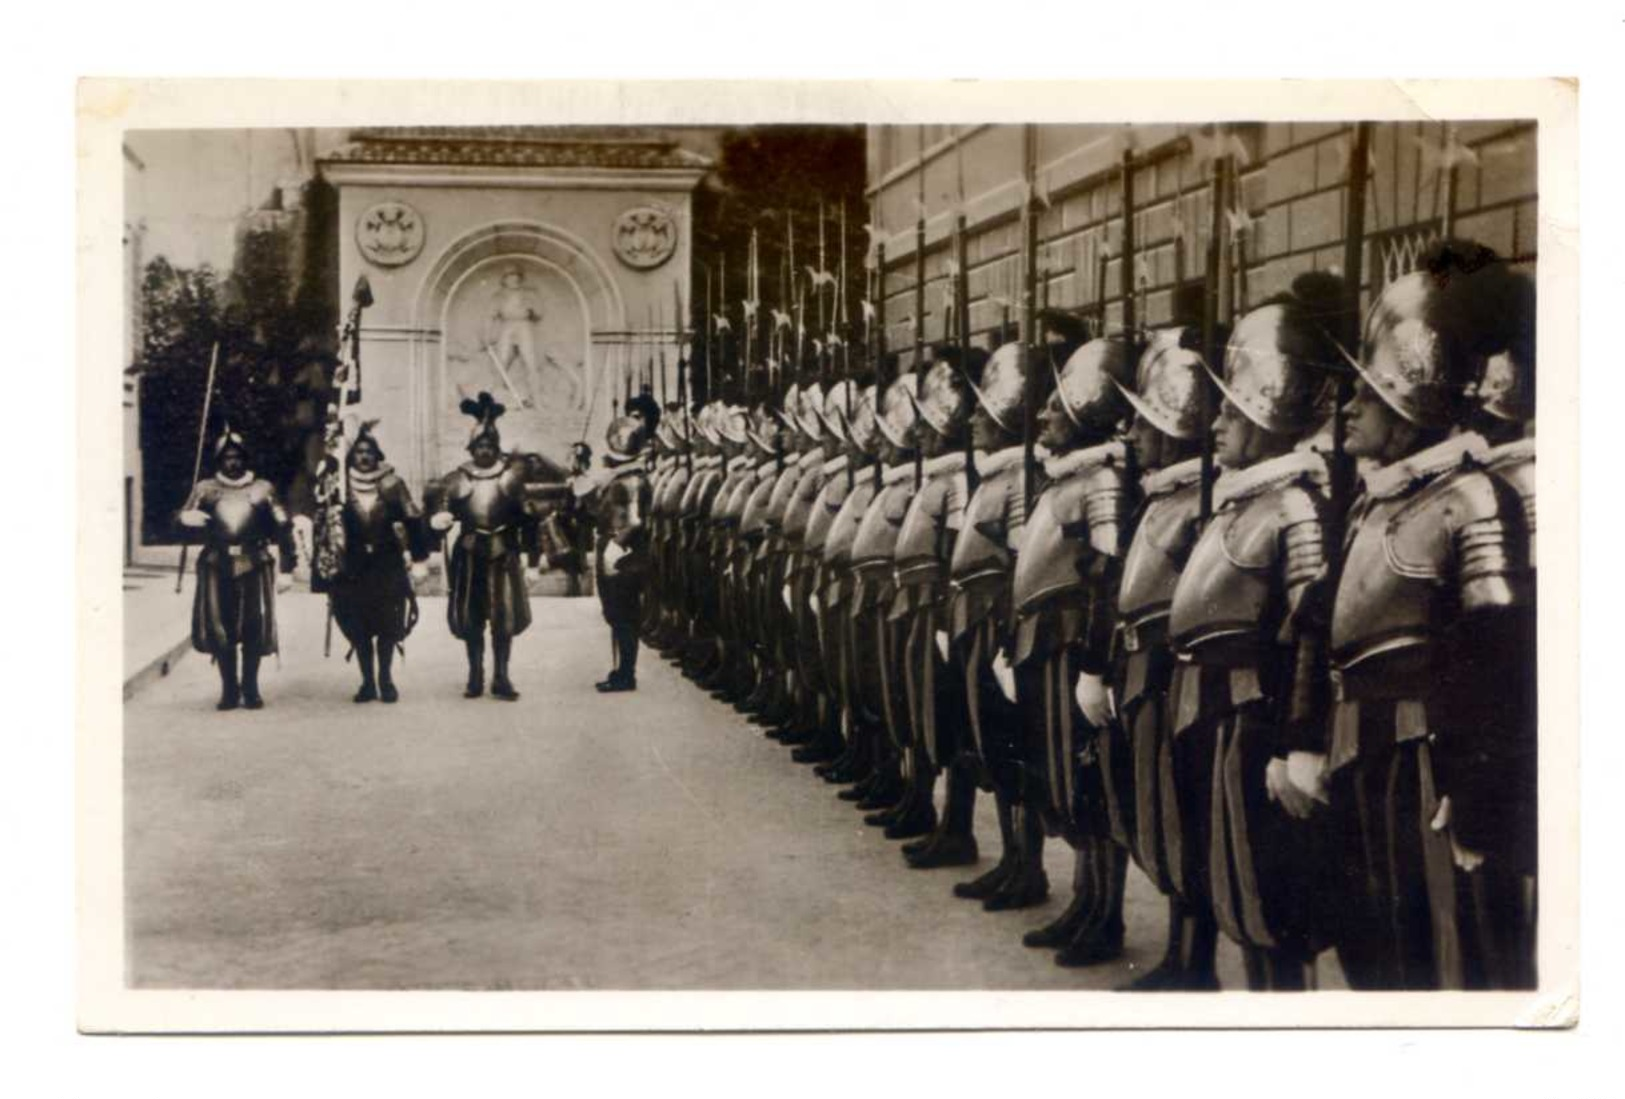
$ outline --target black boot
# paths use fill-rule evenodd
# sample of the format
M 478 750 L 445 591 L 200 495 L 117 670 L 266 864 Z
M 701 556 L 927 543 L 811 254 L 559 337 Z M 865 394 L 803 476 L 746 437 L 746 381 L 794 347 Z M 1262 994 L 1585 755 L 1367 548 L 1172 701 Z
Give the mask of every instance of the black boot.
M 216 654 L 217 668 L 221 682 L 221 694 L 216 706 L 216 710 L 225 711 L 236 709 L 240 705 L 241 697 L 237 673 L 237 655 L 235 646 L 230 646 L 223 652 Z
M 353 697 L 353 701 L 357 703 L 369 702 L 377 699 L 378 695 L 375 681 L 373 641 L 369 638 L 356 642 L 354 649 L 362 680 L 360 688 Z
M 913 775 L 910 781 L 911 795 L 899 803 L 901 811 L 896 811 L 885 824 L 883 834 L 889 839 L 907 839 L 929 835 L 935 828 L 938 820 L 932 797 L 934 778 L 923 758 L 923 752 L 917 752 L 913 765 Z
M 954 896 L 964 899 L 985 900 L 996 893 L 1015 869 L 1018 852 L 1012 806 L 1006 798 L 996 797 L 997 816 L 1001 838 L 1002 852 L 999 862 L 988 872 L 971 881 L 956 883 L 953 889 Z
M 1176 990 L 1182 983 L 1185 976 L 1182 963 L 1182 954 L 1185 913 L 1183 904 L 1177 896 L 1170 896 L 1168 900 L 1167 935 L 1164 955 L 1157 966 L 1121 987 L 1121 991 L 1144 992 Z
M 392 678 L 392 664 L 394 653 L 394 644 L 380 640 L 377 645 L 377 655 L 379 696 L 382 702 L 392 704 L 398 701 L 399 694 Z
M 1037 811 L 1026 806 L 1018 805 L 1013 807 L 1012 818 L 1019 844 L 1013 871 L 996 892 L 982 902 L 985 911 L 998 911 L 1022 909 L 1042 903 L 1049 897 L 1049 882 L 1042 864 L 1044 833 Z
M 478 698 L 484 693 L 484 670 L 483 666 L 484 646 L 483 634 L 477 634 L 465 640 L 468 668 L 468 677 L 465 692 L 465 698 Z
M 493 635 L 492 644 L 493 648 L 494 670 L 491 685 L 491 693 L 493 697 L 506 701 L 514 701 L 520 697 L 509 679 L 508 672 L 512 641 L 511 637 L 501 637 Z
M 1087 841 L 1087 853 L 1093 865 L 1092 883 L 1098 891 L 1098 900 L 1091 910 L 1090 917 L 1078 930 L 1071 941 L 1056 954 L 1056 964 L 1065 967 L 1087 966 L 1115 959 L 1122 955 L 1124 935 L 1123 903 L 1128 857 L 1126 850 L 1104 837 L 1094 837 Z
M 917 869 L 972 865 L 980 859 L 973 829 L 975 800 L 977 789 L 974 774 L 961 763 L 948 767 L 944 811 L 941 825 L 933 832 L 931 841 L 911 853 L 905 848 L 905 858 L 910 866 Z
M 1073 898 L 1064 911 L 1053 921 L 1026 933 L 1022 939 L 1023 946 L 1034 948 L 1058 949 L 1070 942 L 1082 924 L 1087 920 L 1091 909 L 1096 903 L 1095 891 L 1091 882 L 1091 868 L 1085 851 L 1074 849 Z
M 263 708 L 264 702 L 260 694 L 258 684 L 258 672 L 261 658 L 259 653 L 244 646 L 242 656 L 241 691 L 242 706 L 247 709 L 256 710 Z

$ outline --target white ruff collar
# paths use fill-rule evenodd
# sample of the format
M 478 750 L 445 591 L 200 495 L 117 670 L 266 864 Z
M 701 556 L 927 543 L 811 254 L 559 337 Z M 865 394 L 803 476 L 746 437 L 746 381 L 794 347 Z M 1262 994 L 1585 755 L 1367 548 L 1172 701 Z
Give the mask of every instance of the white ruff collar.
M 844 471 L 848 463 L 848 455 L 841 454 L 824 462 L 821 468 L 826 477 L 831 476 Z
M 1025 449 L 1023 444 L 1016 444 L 993 452 L 976 460 L 976 467 L 979 477 L 990 477 L 1000 473 L 1023 460 Z M 1035 458 L 1042 458 L 1042 451 L 1035 451 Z
M 1126 446 L 1121 440 L 1114 440 L 1109 442 L 1051 457 L 1044 463 L 1046 472 L 1050 477 L 1059 479 L 1096 466 L 1106 464 L 1122 464 L 1126 459 Z
M 804 473 L 825 461 L 822 449 L 817 447 L 813 447 L 802 453 L 796 461 L 796 468 Z
M 923 474 L 927 477 L 933 477 L 943 474 L 957 473 L 963 470 L 965 465 L 965 453 L 961 450 L 955 450 L 925 461 L 923 467 Z
M 216 473 L 215 478 L 221 485 L 233 488 L 241 488 L 255 481 L 255 474 L 249 470 L 245 470 L 237 479 L 231 479 L 220 473 Z
M 728 460 L 727 466 L 728 472 L 736 472 L 744 468 L 750 463 L 751 459 L 746 455 L 738 455 Z
M 882 484 L 886 486 L 894 485 L 902 481 L 906 478 L 912 478 L 914 470 L 914 464 L 910 460 L 886 468 L 882 476 Z
M 508 467 L 506 461 L 500 461 L 483 470 L 472 462 L 464 463 L 460 468 L 464 473 L 475 479 L 489 479 L 499 476 L 506 471 Z
M 1485 457 L 1489 465 L 1496 466 L 1536 460 L 1535 438 L 1526 436 L 1487 450 Z
M 1470 462 L 1480 464 L 1484 462 L 1488 448 L 1487 442 L 1477 433 L 1468 432 L 1454 437 L 1366 473 L 1363 478 L 1366 494 L 1376 500 L 1403 494 L 1416 486 Z
M 387 464 L 381 464 L 371 473 L 364 473 L 358 470 L 352 469 L 349 474 L 352 484 L 359 483 L 369 487 L 375 485 L 388 475 L 393 472 L 392 467 Z
M 1142 490 L 1146 496 L 1158 496 L 1172 493 L 1200 480 L 1202 469 L 1202 458 L 1195 457 L 1147 474 L 1142 478 Z
M 1306 477 L 1318 485 L 1325 485 L 1328 480 L 1328 470 L 1322 455 L 1310 450 L 1296 450 L 1259 462 L 1246 468 L 1222 473 L 1214 487 L 1214 508 L 1217 510 L 1231 503 L 1244 501 L 1268 489 Z

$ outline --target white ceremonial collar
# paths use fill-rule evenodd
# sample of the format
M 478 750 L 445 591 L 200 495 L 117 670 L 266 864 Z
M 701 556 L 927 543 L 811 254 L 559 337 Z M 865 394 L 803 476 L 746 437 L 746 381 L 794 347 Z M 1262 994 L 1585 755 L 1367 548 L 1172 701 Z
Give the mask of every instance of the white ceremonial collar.
M 236 479 L 231 479 L 220 473 L 215 473 L 215 480 L 223 486 L 234 488 L 244 487 L 252 483 L 255 479 L 255 474 L 250 470 L 246 470 Z
M 1318 485 L 1325 485 L 1329 478 L 1327 466 L 1321 455 L 1313 450 L 1293 450 L 1285 454 L 1259 462 L 1243 469 L 1223 472 L 1214 485 L 1214 507 L 1215 511 L 1231 503 L 1244 501 L 1270 488 L 1306 477 Z
M 1025 452 L 1024 444 L 1015 444 L 976 458 L 976 468 L 979 476 L 990 477 L 1002 472 L 1023 459 Z M 1035 458 L 1040 457 L 1040 452 L 1035 449 Z
M 750 459 L 748 455 L 738 455 L 728 460 L 727 469 L 730 473 L 739 471 L 749 465 Z
M 500 476 L 508 467 L 506 461 L 499 461 L 486 469 L 481 469 L 471 461 L 465 463 L 460 467 L 463 472 L 475 479 L 488 479 Z
M 886 468 L 882 475 L 882 484 L 886 486 L 894 485 L 913 475 L 915 464 L 911 461 L 906 461 Z
M 1053 478 L 1062 478 L 1091 467 L 1106 464 L 1123 464 L 1126 460 L 1126 445 L 1120 440 L 1113 441 L 1051 457 L 1044 464 L 1046 473 Z
M 823 463 L 822 472 L 827 476 L 832 476 L 845 470 L 849 460 L 849 456 L 843 453 Z
M 1405 494 L 1423 483 L 1470 462 L 1482 465 L 1489 449 L 1486 439 L 1474 432 L 1466 432 L 1373 470 L 1363 476 L 1365 494 L 1373 499 L 1383 499 Z
M 965 454 L 963 450 L 954 450 L 925 461 L 923 465 L 923 474 L 927 477 L 933 477 L 942 474 L 962 472 L 965 465 Z
M 825 461 L 822 449 L 818 447 L 812 447 L 799 456 L 796 463 L 796 468 L 804 473 Z
M 1196 457 L 1150 472 L 1142 477 L 1141 485 L 1143 493 L 1148 497 L 1170 494 L 1200 480 L 1202 471 L 1202 458 Z
M 364 485 L 374 485 L 393 472 L 392 466 L 386 464 L 380 464 L 373 472 L 369 474 L 353 469 L 348 473 L 352 483 L 359 482 Z
M 700 470 L 715 468 L 721 464 L 721 455 L 709 454 L 695 458 L 694 465 L 694 470 Z
M 1536 456 L 1535 437 L 1524 437 L 1490 448 L 1484 456 L 1487 465 L 1493 467 L 1508 464 L 1514 464 L 1535 460 Z

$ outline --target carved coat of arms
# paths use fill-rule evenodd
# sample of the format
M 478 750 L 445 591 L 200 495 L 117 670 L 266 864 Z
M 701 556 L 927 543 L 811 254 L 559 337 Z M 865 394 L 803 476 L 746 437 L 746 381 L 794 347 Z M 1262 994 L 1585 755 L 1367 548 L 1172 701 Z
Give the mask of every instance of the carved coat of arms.
M 390 200 L 373 205 L 358 217 L 356 230 L 358 247 L 365 258 L 376 265 L 389 267 L 404 265 L 416 257 L 423 247 L 425 236 L 423 219 L 415 209 L 403 202 Z
M 640 206 L 626 210 L 618 217 L 613 232 L 614 249 L 617 256 L 630 267 L 644 269 L 656 267 L 665 262 L 674 254 L 677 244 L 677 225 L 667 212 L 651 206 Z

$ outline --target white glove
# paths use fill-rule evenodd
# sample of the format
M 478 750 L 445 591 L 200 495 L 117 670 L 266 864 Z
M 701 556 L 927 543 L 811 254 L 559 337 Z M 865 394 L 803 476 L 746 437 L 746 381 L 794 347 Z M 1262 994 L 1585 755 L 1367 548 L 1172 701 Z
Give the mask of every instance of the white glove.
M 1109 722 L 1111 715 L 1111 708 L 1105 683 L 1103 677 L 1087 672 L 1080 672 L 1075 684 L 1075 698 L 1084 716 L 1089 723 L 1097 728 L 1103 727 Z
M 430 528 L 438 532 L 443 532 L 449 529 L 456 520 L 450 512 L 442 511 L 433 515 L 429 521 Z
M 793 599 L 790 586 L 787 582 L 781 589 L 781 599 L 787 611 L 794 612 Z
M 189 509 L 181 512 L 179 518 L 182 525 L 189 528 L 201 528 L 206 526 L 209 518 L 208 513 L 198 509 Z
M 278 572 L 275 582 L 275 593 L 282 594 L 291 590 L 293 585 L 293 579 L 291 575 L 284 573 Z
M 815 592 L 808 596 L 808 604 L 810 611 L 815 615 L 819 615 L 821 608 L 820 600 L 818 594 Z
M 611 540 L 606 546 L 603 552 L 603 558 L 606 574 L 612 575 L 617 572 L 617 562 L 628 554 L 628 550 Z
M 429 577 L 429 570 L 427 564 L 422 562 L 413 562 L 410 568 L 410 575 L 414 585 L 421 584 L 427 581 Z
M 1002 693 L 1009 702 L 1013 703 L 1017 702 L 1017 693 L 1015 675 L 1006 652 L 1002 649 L 995 653 L 991 665 L 995 678 Z
M 935 632 L 935 642 L 942 660 L 946 662 L 949 658 L 949 637 L 946 631 L 939 630 Z
M 1449 836 L 1453 862 L 1463 872 L 1472 873 L 1482 865 L 1485 857 L 1482 853 L 1459 844 L 1451 832 Z M 1447 794 L 1442 800 L 1430 825 L 1434 832 L 1449 831 L 1452 807 L 1450 798 Z
M 1324 754 L 1294 751 L 1285 758 L 1275 757 L 1266 765 L 1265 780 L 1266 790 L 1270 800 L 1279 803 L 1289 815 L 1298 820 L 1310 819 L 1318 807 L 1329 804 L 1325 783 L 1326 760 Z
M 550 572 L 552 567 L 551 563 L 546 556 L 542 556 L 538 560 L 535 570 L 538 576 Z

